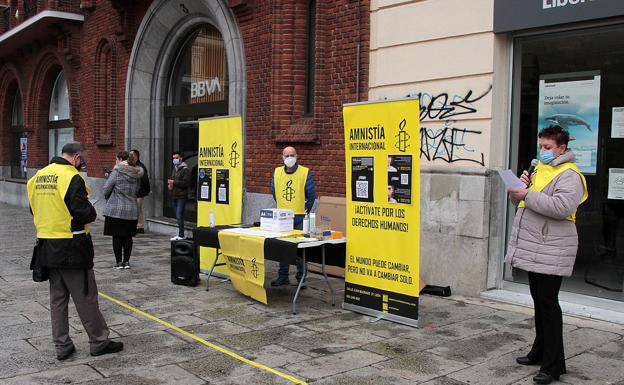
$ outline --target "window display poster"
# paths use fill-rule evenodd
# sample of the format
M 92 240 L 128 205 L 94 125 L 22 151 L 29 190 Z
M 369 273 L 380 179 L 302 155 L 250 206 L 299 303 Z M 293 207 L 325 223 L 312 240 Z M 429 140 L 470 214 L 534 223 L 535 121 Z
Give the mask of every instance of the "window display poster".
M 546 75 L 540 76 L 539 89 L 538 125 L 539 129 L 555 123 L 568 130 L 570 137 L 569 148 L 574 152 L 577 166 L 584 174 L 595 174 L 597 165 L 597 155 L 599 120 L 600 86 L 601 75 L 596 71 L 589 72 L 569 73 Z
M 417 99 L 408 99 L 350 104 L 343 106 L 346 169 L 347 231 L 344 308 L 412 326 L 417 326 L 419 289 L 420 215 L 420 173 L 418 157 L 420 152 L 419 104 Z
M 211 201 L 212 179 L 212 168 L 200 168 L 198 174 L 197 193 L 198 201 L 202 201 L 209 202 Z
M 610 168 L 609 171 L 608 194 L 608 199 L 624 200 L 624 168 Z
M 28 151 L 28 142 L 27 135 L 28 134 L 24 133 L 20 136 L 19 140 L 20 152 L 20 171 L 22 172 L 23 176 L 26 176 L 27 169 Z
M 240 116 L 220 117 L 199 119 L 199 132 L 197 186 L 197 226 L 210 227 L 210 212 L 213 211 L 215 225 L 237 224 L 242 222 L 243 180 L 243 172 L 244 156 L 243 151 L 242 120 Z M 200 268 L 204 271 L 209 271 L 217 257 L 217 249 L 200 247 Z M 214 271 L 223 276 L 230 275 L 227 266 L 217 266 Z M 224 262 L 222 255 L 217 262 Z
M 611 138 L 624 138 L 624 107 L 613 107 L 612 110 L 611 134 Z

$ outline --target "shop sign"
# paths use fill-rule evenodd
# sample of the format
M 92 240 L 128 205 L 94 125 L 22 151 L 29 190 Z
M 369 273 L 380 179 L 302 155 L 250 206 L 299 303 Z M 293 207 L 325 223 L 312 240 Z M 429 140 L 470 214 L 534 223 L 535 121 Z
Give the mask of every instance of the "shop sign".
M 207 95 L 211 95 L 216 92 L 221 92 L 221 86 L 220 81 L 218 77 L 214 77 L 214 78 L 206 80 L 202 80 L 195 82 L 191 82 L 191 98 L 199 98 L 203 97 Z
M 624 15 L 624 1 L 618 0 L 502 0 L 495 0 L 494 9 L 494 32 L 506 32 L 569 23 L 592 20 Z

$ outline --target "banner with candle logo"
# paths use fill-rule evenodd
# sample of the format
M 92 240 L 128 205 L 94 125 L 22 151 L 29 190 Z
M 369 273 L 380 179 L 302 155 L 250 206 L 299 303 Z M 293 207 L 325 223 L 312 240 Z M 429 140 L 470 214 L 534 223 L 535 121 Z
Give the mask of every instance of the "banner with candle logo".
M 210 220 L 212 211 L 215 225 L 240 224 L 242 219 L 243 166 L 244 162 L 243 145 L 242 120 L 240 116 L 229 116 L 203 119 L 199 120 L 199 138 L 197 184 L 197 225 L 207 227 L 211 225 Z M 216 258 L 218 258 L 218 263 L 226 263 L 222 255 L 217 256 L 217 250 L 212 248 L 200 247 L 200 265 L 202 270 L 210 270 Z M 215 271 L 224 275 L 228 275 L 228 269 L 224 266 L 218 266 Z
M 417 327 L 419 287 L 420 195 L 420 141 L 419 104 L 417 99 L 348 104 L 343 106 L 346 170 L 347 233 L 344 308 Z

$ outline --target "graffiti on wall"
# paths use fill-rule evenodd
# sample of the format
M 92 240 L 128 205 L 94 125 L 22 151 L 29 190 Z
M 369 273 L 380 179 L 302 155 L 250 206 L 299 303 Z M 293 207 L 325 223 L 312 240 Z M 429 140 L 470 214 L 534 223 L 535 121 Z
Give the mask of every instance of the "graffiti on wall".
M 421 147 L 420 158 L 429 161 L 440 160 L 450 163 L 460 162 L 475 163 L 484 166 L 485 162 L 484 153 L 466 143 L 472 142 L 471 138 L 482 134 L 482 131 L 468 129 L 459 125 L 458 117 L 466 117 L 477 112 L 476 103 L 488 95 L 491 91 L 491 85 L 487 90 L 476 95 L 473 90 L 469 90 L 464 94 L 450 96 L 447 92 L 434 95 L 422 92 L 417 94 L 420 103 L 421 137 Z M 440 128 L 438 123 L 433 125 L 437 127 L 427 125 L 431 121 L 444 123 Z

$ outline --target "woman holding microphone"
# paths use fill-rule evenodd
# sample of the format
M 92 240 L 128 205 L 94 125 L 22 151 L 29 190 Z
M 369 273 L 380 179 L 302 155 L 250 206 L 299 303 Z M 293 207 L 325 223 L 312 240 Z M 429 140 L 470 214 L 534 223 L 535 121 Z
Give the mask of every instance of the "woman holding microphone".
M 511 266 L 528 272 L 530 292 L 534 303 L 534 312 L 536 335 L 532 348 L 527 355 L 516 359 L 517 363 L 524 365 L 540 365 L 540 371 L 532 380 L 538 384 L 549 384 L 566 372 L 563 338 L 562 314 L 558 299 L 562 278 L 572 274 L 578 247 L 578 238 L 575 222 L 577 208 L 588 196 L 585 178 L 574 162 L 574 155 L 567 147 L 569 140 L 569 133 L 557 125 L 550 125 L 539 132 L 539 162 L 532 174 L 525 170 L 520 178 L 526 184 L 526 188 L 508 190 L 512 203 L 518 206 L 511 233 L 505 261 Z

